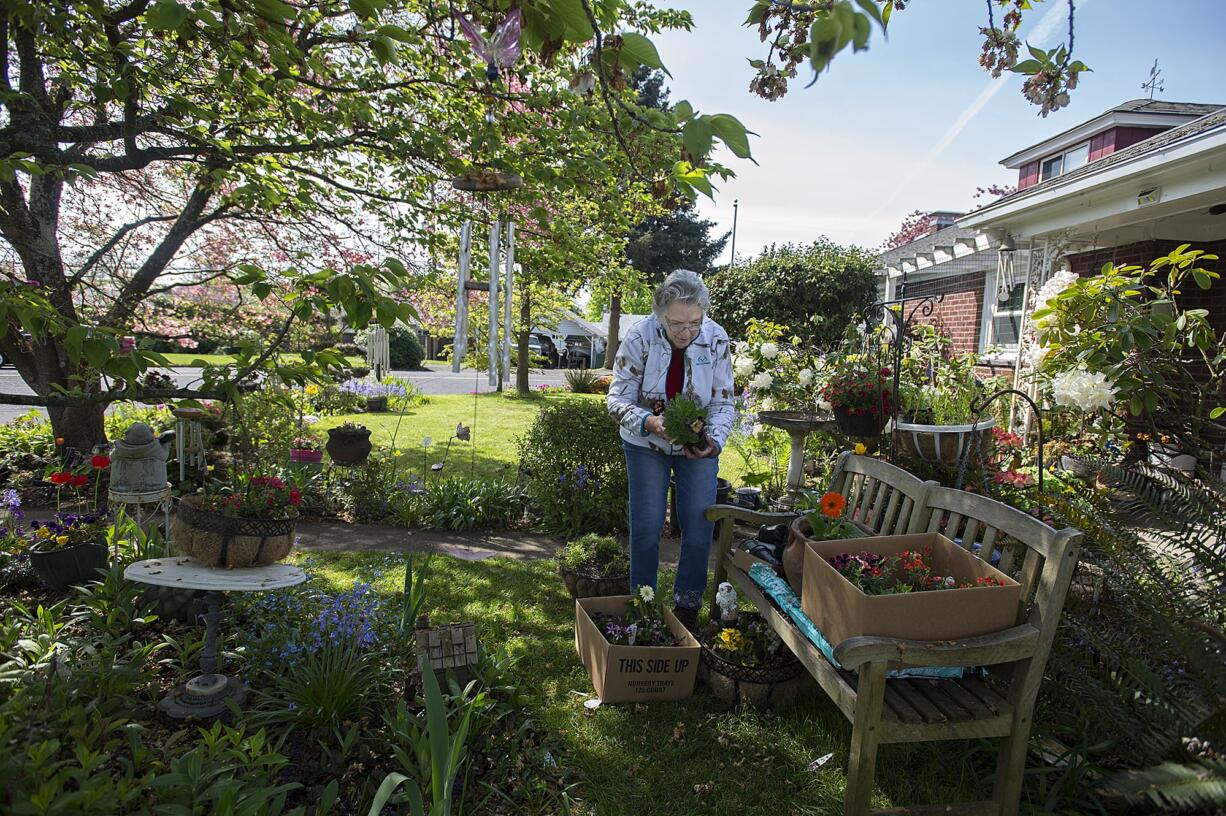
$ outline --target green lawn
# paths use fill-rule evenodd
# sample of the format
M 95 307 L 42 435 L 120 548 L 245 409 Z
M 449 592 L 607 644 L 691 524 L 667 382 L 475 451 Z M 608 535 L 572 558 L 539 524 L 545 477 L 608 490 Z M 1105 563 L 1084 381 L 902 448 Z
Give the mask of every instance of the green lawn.
M 201 365 L 223 365 L 235 362 L 233 355 L 219 354 L 172 353 L 163 354 L 172 367 L 197 367 Z M 365 359 L 361 357 L 351 357 L 347 358 L 351 365 L 365 365 Z M 300 361 L 300 355 L 292 353 L 281 355 L 286 361 Z
M 515 678 L 532 714 L 556 740 L 551 748 L 560 767 L 572 770 L 582 782 L 576 793 L 598 816 L 717 813 L 770 816 L 837 814 L 841 811 L 850 728 L 835 707 L 816 688 L 808 700 L 778 714 L 729 709 L 700 686 L 691 699 L 675 703 L 605 706 L 591 713 L 582 706 L 593 690 L 574 649 L 573 604 L 548 562 L 520 562 L 497 558 L 474 563 L 443 556 L 435 558 L 427 584 L 427 606 L 434 622 L 473 620 L 486 648 L 502 648 L 518 659 Z M 879 754 L 875 806 L 988 798 L 994 751 L 991 744 L 958 743 L 885 746 Z M 301 556 L 310 570 L 336 590 L 349 588 L 355 580 L 366 580 L 376 566 L 389 566 L 389 555 L 376 553 L 312 553 Z M 391 567 L 375 587 L 390 598 L 398 593 L 404 572 Z M 832 751 L 835 756 L 818 771 L 807 770 L 810 762 Z
M 455 431 L 458 421 L 473 428 L 472 443 L 456 442 L 452 444 L 449 472 L 453 474 L 473 473 L 477 476 L 515 478 L 518 465 L 517 438 L 526 432 L 545 401 L 572 400 L 603 400 L 603 396 L 565 393 L 542 394 L 534 392 L 529 398 L 521 398 L 512 394 L 485 393 L 480 395 L 430 395 L 425 402 L 408 409 L 402 416 L 398 413 L 340 415 L 323 418 L 315 428 L 321 431 L 348 421 L 363 424 L 372 431 L 371 439 L 375 445 L 399 450 L 410 468 L 419 468 L 421 464 L 421 442 L 428 435 L 435 445 L 428 458 L 430 462 L 438 461 L 442 454 L 442 447 Z M 744 470 L 743 459 L 730 449 L 721 458 L 721 475 L 737 484 Z

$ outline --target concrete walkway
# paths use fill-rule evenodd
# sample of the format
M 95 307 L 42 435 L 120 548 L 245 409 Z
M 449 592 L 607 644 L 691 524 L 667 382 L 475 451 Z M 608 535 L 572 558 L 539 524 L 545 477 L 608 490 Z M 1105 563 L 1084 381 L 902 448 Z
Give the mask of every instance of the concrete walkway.
M 519 560 L 552 558 L 560 544 L 558 540 L 532 532 L 492 531 L 452 532 L 432 530 L 416 530 L 376 524 L 350 524 L 333 519 L 297 523 L 295 532 L 299 549 L 335 552 L 350 551 L 437 551 L 465 560 L 477 561 L 493 557 L 505 557 Z M 680 544 L 679 538 L 664 537 L 661 542 L 661 564 L 676 566 Z

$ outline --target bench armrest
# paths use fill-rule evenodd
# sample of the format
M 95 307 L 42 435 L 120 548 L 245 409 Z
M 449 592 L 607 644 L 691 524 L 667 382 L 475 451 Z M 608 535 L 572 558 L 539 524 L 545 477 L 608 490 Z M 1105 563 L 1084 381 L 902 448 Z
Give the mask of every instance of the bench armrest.
M 704 511 L 705 516 L 709 521 L 717 522 L 723 519 L 729 519 L 751 525 L 758 525 L 784 523 L 789 523 L 798 517 L 798 513 L 782 512 L 761 512 L 731 505 L 720 504 L 709 507 Z
M 1040 633 L 1033 625 L 1024 624 L 993 634 L 951 641 L 920 641 L 871 636 L 851 637 L 834 647 L 835 658 L 843 668 L 850 670 L 869 662 L 883 661 L 900 663 L 909 666 L 966 666 L 1010 663 L 1030 657 L 1035 653 Z

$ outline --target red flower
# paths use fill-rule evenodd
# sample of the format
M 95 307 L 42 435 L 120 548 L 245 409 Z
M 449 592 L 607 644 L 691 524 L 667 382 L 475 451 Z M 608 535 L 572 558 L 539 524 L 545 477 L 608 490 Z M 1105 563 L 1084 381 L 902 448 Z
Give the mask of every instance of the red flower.
M 55 485 L 63 485 L 68 483 L 72 477 L 72 474 L 68 472 L 58 472 L 51 474 L 50 481 Z
M 88 476 L 82 475 L 74 475 L 70 477 L 70 484 L 74 487 L 81 487 L 87 485 L 89 480 Z
M 111 461 L 109 457 L 102 454 L 92 456 L 91 461 L 91 466 L 96 469 L 103 469 L 108 468 Z
M 289 495 L 290 504 L 296 507 L 301 504 L 301 496 L 300 491 L 296 488 L 291 488 Z

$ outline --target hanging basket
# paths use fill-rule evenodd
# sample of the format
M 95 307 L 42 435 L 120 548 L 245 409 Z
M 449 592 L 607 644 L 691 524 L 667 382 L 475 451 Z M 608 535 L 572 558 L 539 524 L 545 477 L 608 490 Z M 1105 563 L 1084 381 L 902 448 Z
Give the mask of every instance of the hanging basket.
M 451 182 L 453 187 L 458 190 L 474 192 L 496 192 L 507 191 L 523 187 L 524 183 L 522 178 L 518 175 L 491 170 L 472 170 L 453 178 Z
M 887 417 L 883 412 L 873 413 L 865 411 L 859 414 L 844 406 L 840 406 L 833 409 L 834 419 L 840 431 L 846 435 L 857 437 L 874 437 L 880 435 L 885 425 Z
M 905 456 L 927 462 L 950 465 L 957 464 L 968 450 L 974 449 L 981 459 L 991 451 L 992 431 L 996 424 L 994 418 L 987 418 L 971 424 L 953 425 L 939 425 L 899 422 L 894 431 L 894 441 L 896 448 Z
M 298 516 L 276 519 L 232 517 L 197 507 L 193 498 L 185 498 L 178 504 L 172 528 L 172 541 L 180 552 L 207 566 L 233 568 L 270 565 L 284 558 L 292 549 L 294 528 Z

